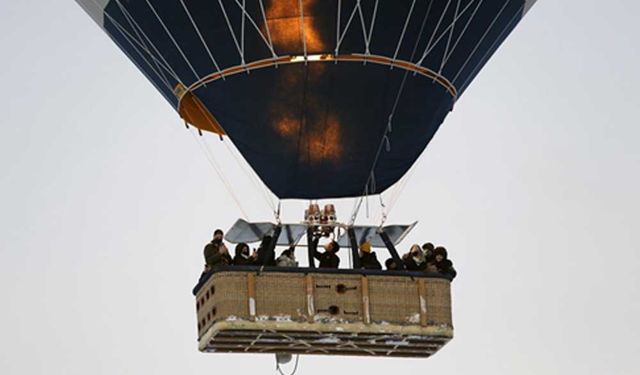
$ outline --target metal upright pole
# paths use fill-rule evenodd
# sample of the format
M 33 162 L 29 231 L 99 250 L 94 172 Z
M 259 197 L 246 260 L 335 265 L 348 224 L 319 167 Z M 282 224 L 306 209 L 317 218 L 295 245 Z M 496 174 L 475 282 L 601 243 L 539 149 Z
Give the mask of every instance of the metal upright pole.
M 307 245 L 309 269 L 310 268 L 315 268 L 315 263 L 314 258 L 315 252 L 317 249 L 317 241 L 314 240 L 314 238 L 313 234 L 314 234 L 313 230 L 310 226 L 307 230 L 307 239 L 308 247 Z
M 356 269 L 360 269 L 361 267 L 360 259 L 359 254 L 359 250 L 357 241 L 354 228 L 350 226 L 347 231 L 350 242 L 352 254 L 353 262 L 353 268 Z
M 275 263 L 275 248 L 278 242 L 278 240 L 282 230 L 282 226 L 278 224 L 275 228 L 271 242 L 266 252 L 266 256 L 265 265 L 271 264 Z
M 380 229 L 379 228 L 378 233 L 382 240 L 389 251 L 391 255 L 399 270 L 406 270 L 406 268 L 400 257 L 397 252 L 394 245 L 384 230 Z

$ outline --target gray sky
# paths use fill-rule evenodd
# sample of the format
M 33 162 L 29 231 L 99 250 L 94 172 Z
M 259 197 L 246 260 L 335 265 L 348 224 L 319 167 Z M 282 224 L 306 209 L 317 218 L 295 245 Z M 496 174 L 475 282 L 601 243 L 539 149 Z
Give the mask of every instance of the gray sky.
M 640 257 L 637 244 L 640 180 L 639 116 L 640 6 L 634 1 L 540 0 L 459 101 L 419 163 L 388 221 L 402 224 L 418 219 L 421 223 L 403 245 L 430 240 L 447 246 L 460 273 L 453 285 L 455 339 L 430 360 L 302 357 L 300 372 L 306 374 L 345 373 L 356 370 L 371 373 L 426 371 L 432 374 L 640 374 Z M 206 355 L 197 352 L 194 302 L 190 291 L 202 268 L 202 248 L 215 226 L 228 227 L 240 215 L 197 145 L 169 105 L 74 1 L 24 1 L 0 1 L 0 102 L 2 106 L 0 138 L 0 374 L 165 374 L 231 371 L 272 373 L 273 356 Z M 252 219 L 269 219 L 269 209 L 222 144 L 209 137 L 210 146 L 225 167 Z M 301 216 L 302 203 L 285 204 L 285 219 L 297 221 Z M 339 212 L 346 216 L 352 203 L 339 201 Z

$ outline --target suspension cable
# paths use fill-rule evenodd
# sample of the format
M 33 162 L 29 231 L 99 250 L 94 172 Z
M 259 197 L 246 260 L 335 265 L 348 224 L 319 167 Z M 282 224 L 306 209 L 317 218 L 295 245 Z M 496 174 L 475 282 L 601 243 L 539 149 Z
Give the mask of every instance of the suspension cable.
M 414 174 L 421 159 L 419 159 L 412 167 L 391 190 L 386 205 L 382 200 L 382 194 L 380 194 L 381 204 L 381 209 L 380 226 L 382 226 L 386 221 L 388 217 L 398 201 L 404 188 L 408 185 L 408 182 Z
M 396 110 L 408 76 L 409 71 L 405 71 L 404 75 L 397 93 L 392 110 L 388 117 L 388 121 L 380 141 L 374 160 L 364 187 L 362 196 L 356 201 L 351 216 L 350 225 L 353 225 L 356 219 L 362 204 L 363 199 L 368 195 L 370 184 L 375 178 L 374 171 L 385 143 L 387 144 L 387 150 L 390 150 L 390 142 L 388 136 L 392 129 L 392 121 Z M 426 25 L 426 22 L 432 6 L 429 6 L 426 12 L 418 34 L 419 36 L 414 44 L 413 50 L 409 60 L 412 61 L 415 56 L 423 32 Z
M 242 213 L 244 218 L 248 221 L 250 221 L 248 215 L 244 209 L 239 198 L 235 194 L 233 189 L 229 183 L 226 177 L 219 166 L 212 152 L 206 147 L 206 142 L 204 145 L 193 132 L 190 127 L 188 132 L 193 136 L 194 140 L 199 146 L 201 150 L 207 159 L 212 168 L 223 183 L 223 184 Z
M 275 205 L 268 189 L 259 179 L 256 175 L 249 170 L 237 154 L 236 149 L 229 144 L 230 142 L 223 142 L 227 150 L 233 157 L 239 167 L 251 182 L 254 187 L 260 192 L 268 206 L 277 218 L 278 214 L 276 205 Z

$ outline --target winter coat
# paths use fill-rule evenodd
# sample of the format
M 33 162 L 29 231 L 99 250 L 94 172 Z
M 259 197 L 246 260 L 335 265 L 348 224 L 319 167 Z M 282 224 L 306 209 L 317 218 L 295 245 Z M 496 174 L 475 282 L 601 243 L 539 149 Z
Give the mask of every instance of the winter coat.
M 438 271 L 440 273 L 446 276 L 451 280 L 452 280 L 456 277 L 457 273 L 453 267 L 453 265 L 451 261 L 447 259 L 445 259 L 440 262 L 436 262 L 435 264 Z
M 240 254 L 236 254 L 233 259 L 233 265 L 240 266 L 251 266 L 256 264 L 256 262 L 254 258 L 250 257 L 246 258 Z
M 429 261 L 426 263 L 426 267 L 425 271 L 431 273 L 435 273 L 439 272 L 437 266 L 435 262 L 435 260 L 431 261 Z
M 205 263 L 211 268 L 218 266 L 228 265 L 232 263 L 232 260 L 228 253 L 224 253 L 224 254 L 219 251 L 219 242 L 212 241 L 206 245 L 204 249 L 204 253 Z
M 285 255 L 282 255 L 278 257 L 276 261 L 276 265 L 279 267 L 298 267 L 298 263 L 296 260 L 289 257 Z
M 340 261 L 339 257 L 335 253 L 326 251 L 321 253 L 316 250 L 314 253 L 314 258 L 319 260 L 319 268 L 338 268 Z
M 272 243 L 273 240 L 271 236 L 265 236 L 262 241 L 257 250 L 257 259 L 256 264 L 260 265 L 269 266 L 276 266 L 275 258 L 276 260 L 274 248 L 270 247 L 275 244 Z
M 265 247 L 259 247 L 257 251 L 257 262 L 255 262 L 259 265 L 270 266 L 274 266 L 276 265 L 275 261 L 274 252 L 272 251 L 270 252 L 266 251 Z
M 376 256 L 375 252 L 368 253 L 362 252 L 360 255 L 360 264 L 361 268 L 366 269 L 378 269 L 378 270 L 382 269 L 382 267 Z
M 410 255 L 403 259 L 405 266 L 408 271 L 423 271 L 426 269 L 427 263 L 426 261 L 419 263 L 416 262 L 413 256 Z

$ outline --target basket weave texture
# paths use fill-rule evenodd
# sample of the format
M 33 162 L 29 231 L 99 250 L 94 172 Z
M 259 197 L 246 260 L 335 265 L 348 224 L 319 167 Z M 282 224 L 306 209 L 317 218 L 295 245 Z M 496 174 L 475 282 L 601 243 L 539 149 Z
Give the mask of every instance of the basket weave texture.
M 359 275 L 270 272 L 266 273 L 222 271 L 214 274 L 198 292 L 196 299 L 200 350 L 210 352 L 281 352 L 313 354 L 377 355 L 398 356 L 430 356 L 453 337 L 450 288 L 450 282 L 444 279 L 375 275 Z

